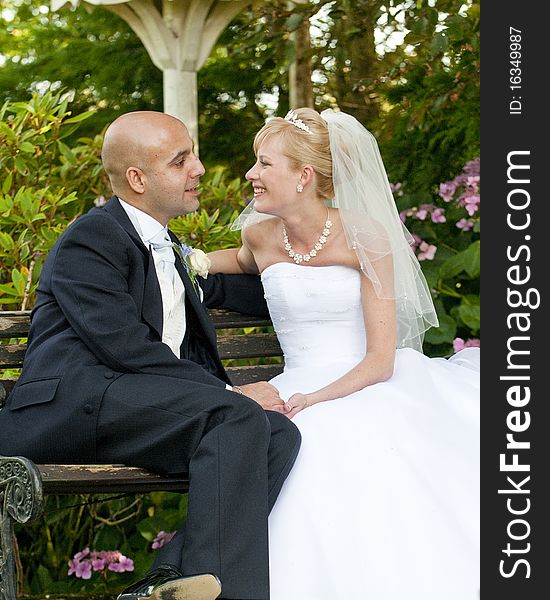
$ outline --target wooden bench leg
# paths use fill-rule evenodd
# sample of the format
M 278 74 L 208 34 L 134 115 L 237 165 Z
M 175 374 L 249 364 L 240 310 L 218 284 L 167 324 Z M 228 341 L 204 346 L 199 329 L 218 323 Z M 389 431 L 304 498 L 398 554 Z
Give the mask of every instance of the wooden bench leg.
M 20 457 L 0 457 L 0 600 L 16 600 L 17 595 L 15 559 L 13 539 L 13 522 L 26 523 L 42 513 L 42 483 L 38 469 L 30 460 Z

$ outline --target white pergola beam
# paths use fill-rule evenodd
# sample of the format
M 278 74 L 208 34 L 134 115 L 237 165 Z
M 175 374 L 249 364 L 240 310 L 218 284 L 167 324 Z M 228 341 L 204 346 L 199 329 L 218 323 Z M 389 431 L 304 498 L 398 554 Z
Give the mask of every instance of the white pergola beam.
M 198 142 L 197 73 L 208 57 L 219 36 L 235 16 L 248 5 L 258 0 L 160 0 L 161 11 L 152 0 L 83 0 L 89 4 L 102 6 L 121 17 L 132 29 L 140 39 L 154 64 L 163 71 L 164 111 L 181 119 L 187 126 L 197 148 Z M 51 7 L 55 12 L 68 3 L 75 7 L 81 0 L 51 0 Z

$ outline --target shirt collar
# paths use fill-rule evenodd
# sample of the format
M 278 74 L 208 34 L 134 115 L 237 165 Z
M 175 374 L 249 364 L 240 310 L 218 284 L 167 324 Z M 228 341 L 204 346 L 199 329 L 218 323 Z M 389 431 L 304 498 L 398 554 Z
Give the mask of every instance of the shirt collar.
M 120 203 L 127 214 L 134 227 L 145 245 L 148 245 L 150 240 L 156 236 L 161 231 L 167 231 L 167 226 L 164 226 L 159 222 L 148 214 L 118 197 Z

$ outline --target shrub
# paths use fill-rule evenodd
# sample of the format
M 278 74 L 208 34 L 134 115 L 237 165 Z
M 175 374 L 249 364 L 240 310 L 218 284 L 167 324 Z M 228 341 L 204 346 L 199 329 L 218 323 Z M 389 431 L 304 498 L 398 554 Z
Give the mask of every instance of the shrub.
M 480 264 L 480 219 L 479 215 L 480 193 L 480 163 L 478 157 L 464 165 L 463 172 L 450 181 L 443 182 L 431 198 L 406 195 L 398 184 L 394 189 L 402 220 L 413 235 L 417 255 L 432 292 L 440 323 L 440 328 L 428 330 L 425 337 L 425 352 L 431 355 L 446 355 L 453 351 L 455 338 L 478 338 L 480 329 L 480 305 L 479 286 Z
M 65 227 L 91 204 L 94 197 L 106 189 L 106 180 L 101 168 L 99 154 L 101 137 L 80 139 L 77 146 L 71 148 L 62 141 L 74 133 L 82 122 L 93 113 L 87 112 L 73 116 L 68 107 L 68 100 L 60 93 L 34 94 L 28 102 L 7 102 L 0 108 L 0 309 L 32 307 L 36 287 L 45 256 Z

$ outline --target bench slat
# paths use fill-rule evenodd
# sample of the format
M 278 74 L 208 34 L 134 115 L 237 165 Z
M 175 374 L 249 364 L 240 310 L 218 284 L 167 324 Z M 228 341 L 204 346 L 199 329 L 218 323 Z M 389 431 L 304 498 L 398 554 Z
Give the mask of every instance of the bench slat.
M 266 317 L 258 317 L 250 315 L 245 315 L 224 309 L 209 309 L 208 312 L 213 322 L 216 329 L 232 328 L 261 327 L 271 326 L 272 324 L 270 319 Z
M 89 493 L 97 494 L 106 493 L 118 493 L 131 492 L 136 493 L 154 491 L 171 491 L 183 493 L 188 491 L 189 483 L 186 477 L 171 477 L 155 474 L 141 468 L 129 467 L 122 465 L 37 465 L 42 478 L 44 494 L 66 494 Z
M 218 337 L 218 347 L 220 358 L 224 359 L 237 358 L 254 358 L 276 356 L 282 356 L 282 351 L 274 333 L 253 333 L 246 335 L 231 335 Z M 6 344 L 0 346 L 0 368 L 16 368 L 22 366 L 23 361 L 27 346 L 24 344 Z
M 26 337 L 28 333 L 30 312 L 29 314 L 23 313 L 13 314 L 9 316 L 6 316 L 6 312 L 2 312 L 0 319 L 0 338 L 7 338 Z
M 283 354 L 277 339 L 274 333 L 261 333 L 257 334 L 218 336 L 218 350 L 221 359 L 238 358 L 253 358 L 277 356 L 282 356 Z
M 283 364 L 271 364 L 269 365 L 241 366 L 239 367 L 227 367 L 226 369 L 232 382 L 236 385 L 240 385 L 262 381 L 267 381 L 283 372 Z
M 25 353 L 27 348 L 27 344 L 2 344 L 0 347 L 0 368 L 17 368 L 22 366 Z
M 270 326 L 271 322 L 269 318 L 246 315 L 223 309 L 211 309 L 208 311 L 216 329 L 224 329 L 252 327 L 263 327 Z M 1 311 L 0 316 L 0 339 L 19 338 L 27 337 L 30 324 L 30 311 Z

